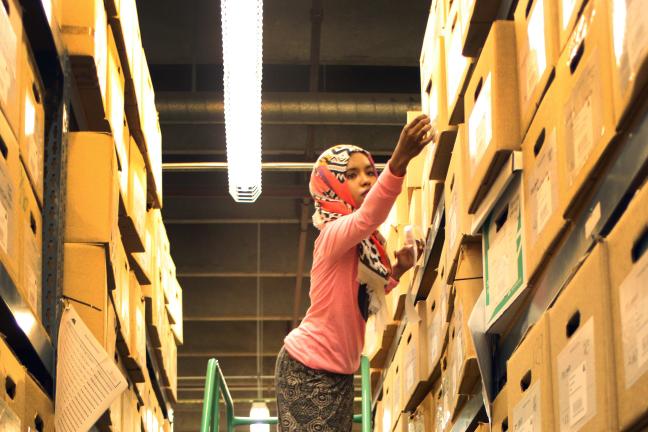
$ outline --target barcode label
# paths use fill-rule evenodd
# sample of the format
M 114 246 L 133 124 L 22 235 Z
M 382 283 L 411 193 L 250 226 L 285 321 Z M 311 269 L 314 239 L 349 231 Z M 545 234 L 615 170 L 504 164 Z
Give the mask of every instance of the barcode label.
M 569 406 L 570 419 L 569 423 L 572 428 L 584 417 L 587 412 L 587 369 L 586 362 L 582 362 L 581 364 L 569 372 L 568 378 Z

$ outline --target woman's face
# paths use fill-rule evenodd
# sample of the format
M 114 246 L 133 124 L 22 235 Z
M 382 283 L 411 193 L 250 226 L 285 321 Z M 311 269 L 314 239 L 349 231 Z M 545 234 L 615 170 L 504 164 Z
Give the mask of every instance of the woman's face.
M 375 169 L 366 155 L 362 153 L 353 153 L 349 159 L 345 176 L 350 192 L 356 203 L 357 207 L 360 207 L 369 191 L 373 186 L 378 178 Z

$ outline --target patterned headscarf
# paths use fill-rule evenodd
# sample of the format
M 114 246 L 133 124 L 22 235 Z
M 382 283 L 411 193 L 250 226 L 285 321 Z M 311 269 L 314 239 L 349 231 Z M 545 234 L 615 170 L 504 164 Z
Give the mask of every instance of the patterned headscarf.
M 309 186 L 315 205 L 313 220 L 315 227 L 321 230 L 325 224 L 355 211 L 357 207 L 346 182 L 346 173 L 349 160 L 354 153 L 360 153 L 365 155 L 373 166 L 374 162 L 369 152 L 359 147 L 351 145 L 337 145 L 325 151 L 318 159 L 312 172 Z M 384 246 L 384 241 L 377 231 L 358 244 L 359 265 L 358 270 L 358 281 L 361 286 L 365 284 L 369 298 L 369 313 L 376 313 L 380 305 L 373 294 L 377 290 L 384 290 L 392 271 L 389 259 Z

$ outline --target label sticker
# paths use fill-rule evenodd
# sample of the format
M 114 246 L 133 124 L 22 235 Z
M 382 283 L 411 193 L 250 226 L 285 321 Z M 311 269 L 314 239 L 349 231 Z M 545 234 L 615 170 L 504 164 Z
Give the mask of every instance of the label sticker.
M 528 388 L 523 397 L 516 405 L 513 410 L 512 419 L 514 426 L 513 430 L 527 432 L 538 432 L 542 430 L 541 405 L 541 389 L 540 382 L 538 381 Z
M 544 15 L 544 7 L 543 0 L 537 0 L 534 5 L 529 17 L 527 29 L 528 52 L 525 58 L 523 70 L 526 72 L 526 84 L 524 88 L 523 103 L 527 104 L 538 82 L 540 77 L 544 72 L 547 66 L 545 46 Z
M 0 429 L 4 432 L 22 432 L 22 427 L 20 417 L 14 412 L 2 398 L 0 398 Z M 0 9 L 5 9 L 3 8 L 0 7 Z
M 573 427 L 586 415 L 587 411 L 587 365 L 584 360 L 580 365 L 569 371 L 567 375 L 567 380 L 569 399 L 570 421 L 570 426 Z
M 469 152 L 472 170 L 478 164 L 492 139 L 492 119 L 491 74 L 489 73 L 484 81 L 468 121 L 468 128 Z
M 634 264 L 630 272 L 623 281 L 619 288 L 622 345 L 624 361 L 625 387 L 627 389 L 634 385 L 639 378 L 648 372 L 648 253 L 644 253 L 642 257 Z
M 575 7 L 576 0 L 562 0 L 562 26 L 563 30 L 567 30 L 568 25 L 573 12 Z
M 559 386 L 560 430 L 574 432 L 580 430 L 596 413 L 596 382 L 594 324 L 594 319 L 592 316 L 571 338 L 566 347 L 559 353 L 557 357 Z
M 406 389 L 411 389 L 414 384 L 415 380 L 416 356 L 416 348 L 411 348 L 408 353 L 406 365 Z
M 535 212 L 532 213 L 532 241 L 536 241 L 550 219 L 554 209 L 557 200 L 558 190 L 555 180 L 557 176 L 556 139 L 556 130 L 554 127 L 547 136 L 544 144 L 537 158 L 536 166 L 528 186 L 531 199 L 530 205 L 535 206 Z
M 648 17 L 645 11 L 645 2 L 642 0 L 626 0 L 627 12 L 626 30 L 627 34 L 625 42 L 625 47 L 628 53 L 629 63 L 631 71 L 630 80 L 635 80 L 637 74 L 646 56 L 648 46 L 645 42 L 646 34 L 648 31 Z
M 437 312 L 428 328 L 429 354 L 428 361 L 431 370 L 436 365 L 436 361 L 439 353 L 439 336 L 441 320 L 441 314 Z
M 0 247 L 4 253 L 8 254 L 9 252 L 8 248 L 9 224 L 9 214 L 3 200 L 0 200 Z
M 17 38 L 14 32 L 12 25 L 4 7 L 0 7 L 0 102 L 3 106 L 9 103 L 9 94 L 12 84 L 16 83 L 17 47 Z
M 518 248 L 517 244 L 518 232 L 519 194 L 514 199 L 509 202 L 508 218 L 500 228 L 499 232 L 496 232 L 496 225 L 494 222 L 490 228 L 490 242 L 488 254 L 488 280 L 489 297 L 493 304 L 499 304 L 509 291 L 515 284 L 519 277 L 518 270 L 518 266 L 510 264 L 517 262 Z

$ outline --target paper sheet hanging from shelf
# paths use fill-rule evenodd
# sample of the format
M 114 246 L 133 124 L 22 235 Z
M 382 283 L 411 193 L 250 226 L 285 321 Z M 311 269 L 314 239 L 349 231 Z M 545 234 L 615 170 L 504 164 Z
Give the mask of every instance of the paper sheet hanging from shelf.
M 111 404 L 127 387 L 126 380 L 106 351 L 99 343 L 79 316 L 72 305 L 67 305 L 62 315 L 58 335 L 58 360 L 56 384 L 56 414 L 55 418 L 56 430 L 62 432 L 84 432 L 90 429 Z

